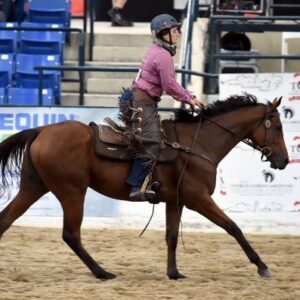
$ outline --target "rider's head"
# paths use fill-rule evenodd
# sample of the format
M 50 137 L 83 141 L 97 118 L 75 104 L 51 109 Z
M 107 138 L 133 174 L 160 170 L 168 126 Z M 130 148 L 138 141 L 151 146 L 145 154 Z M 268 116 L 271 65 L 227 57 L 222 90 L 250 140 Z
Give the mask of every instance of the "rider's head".
M 163 47 L 167 45 L 168 50 L 175 48 L 178 39 L 180 35 L 180 31 L 181 23 L 178 22 L 175 18 L 170 15 L 166 14 L 160 14 L 152 19 L 150 26 L 154 42 L 161 44 L 163 44 Z M 174 50 L 174 55 L 171 51 L 172 56 L 173 54 L 174 56 L 175 52 Z

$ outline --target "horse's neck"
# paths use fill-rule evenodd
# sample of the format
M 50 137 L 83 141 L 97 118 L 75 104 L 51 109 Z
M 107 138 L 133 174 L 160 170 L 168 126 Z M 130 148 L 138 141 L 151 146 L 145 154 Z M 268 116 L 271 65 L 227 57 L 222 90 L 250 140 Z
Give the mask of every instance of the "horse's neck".
M 248 138 L 255 129 L 260 121 L 263 117 L 263 106 L 253 106 L 255 107 L 250 107 L 233 111 L 219 116 L 212 120 L 219 124 L 233 133 L 233 134 L 230 133 L 207 120 L 202 127 L 199 140 L 206 152 L 209 153 L 216 162 L 220 162 L 232 149 L 235 145 L 239 143 L 241 139 Z

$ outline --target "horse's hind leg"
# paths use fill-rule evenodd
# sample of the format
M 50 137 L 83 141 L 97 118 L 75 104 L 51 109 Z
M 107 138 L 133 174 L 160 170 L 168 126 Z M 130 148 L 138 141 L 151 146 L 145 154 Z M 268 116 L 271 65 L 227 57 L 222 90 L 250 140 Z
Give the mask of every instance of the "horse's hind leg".
M 87 252 L 83 247 L 81 243 L 80 230 L 81 225 L 83 217 L 84 194 L 80 195 L 76 194 L 78 196 L 70 197 L 71 196 L 60 198 L 64 213 L 63 230 L 63 239 L 91 271 L 95 276 L 95 277 L 103 280 L 112 279 L 116 277 L 114 274 L 107 272 L 98 265 L 95 261 Z
M 178 239 L 178 233 L 181 215 L 183 206 L 181 204 L 171 203 L 167 203 L 166 208 L 166 240 L 168 248 L 168 252 L 167 273 L 169 279 L 173 279 L 177 280 L 186 277 L 184 275 L 180 274 L 177 268 L 176 257 L 176 251 Z
M 261 260 L 259 256 L 254 250 L 246 239 L 240 228 L 219 208 L 215 203 L 209 194 L 201 196 L 201 200 L 187 203 L 187 207 L 198 212 L 210 220 L 214 223 L 222 228 L 229 234 L 235 238 L 242 248 L 249 259 L 251 263 L 255 264 L 258 268 L 258 272 L 260 276 L 265 277 L 270 277 L 271 273 L 268 268 L 266 264 Z
M 15 197 L 0 214 L 0 239 L 3 234 L 12 224 L 16 219 L 23 215 L 26 210 L 42 196 L 49 191 L 42 181 L 32 165 L 31 161 L 29 157 L 24 158 L 21 177 L 20 182 L 20 187 L 19 191 Z

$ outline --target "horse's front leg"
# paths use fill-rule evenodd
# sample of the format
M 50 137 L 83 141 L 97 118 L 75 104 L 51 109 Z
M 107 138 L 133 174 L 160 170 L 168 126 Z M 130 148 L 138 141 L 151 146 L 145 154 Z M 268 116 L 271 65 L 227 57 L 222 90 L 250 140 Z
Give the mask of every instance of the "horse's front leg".
M 259 256 L 254 250 L 246 239 L 240 228 L 219 208 L 209 194 L 202 194 L 200 199 L 199 199 L 185 203 L 186 207 L 195 211 L 196 211 L 210 220 L 214 223 L 222 228 L 229 234 L 235 238 L 251 262 L 257 266 L 259 275 L 266 278 L 271 276 L 271 273 L 266 265 Z
M 168 253 L 167 272 L 168 278 L 176 280 L 186 277 L 178 272 L 176 261 L 176 250 L 177 246 L 178 236 L 179 225 L 183 207 L 181 204 L 173 203 L 166 203 L 166 240 L 168 248 Z

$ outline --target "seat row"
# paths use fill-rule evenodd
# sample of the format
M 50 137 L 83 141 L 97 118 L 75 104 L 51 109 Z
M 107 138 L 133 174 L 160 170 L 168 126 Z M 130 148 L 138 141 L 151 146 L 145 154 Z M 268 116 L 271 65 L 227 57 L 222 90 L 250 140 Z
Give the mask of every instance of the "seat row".
M 61 62 L 63 65 L 64 46 L 65 36 L 64 32 L 60 31 L 49 31 L 27 30 L 16 30 L 15 28 L 19 27 L 28 28 L 33 28 L 56 29 L 61 26 L 58 24 L 36 23 L 26 22 L 20 23 L 20 27 L 17 23 L 6 23 L 2 22 L 4 23 L 0 23 L 0 53 L 6 54 L 10 53 L 17 54 L 15 53 L 34 54 L 42 54 L 61 55 Z M 3 28 L 8 28 L 4 30 Z
M 38 89 L 40 84 L 39 72 L 34 67 L 41 66 L 57 66 L 61 65 L 59 55 L 42 55 L 20 54 L 12 55 L 14 54 L 0 54 L 0 87 L 5 88 L 15 87 L 22 88 L 33 88 Z M 60 103 L 61 81 L 61 75 L 59 71 L 50 70 L 43 72 L 43 88 L 49 88 L 53 89 L 53 93 L 56 103 Z
M 69 34 L 58 30 L 61 27 L 69 27 L 71 18 L 70 0 L 52 0 L 48 1 L 36 0 L 25 0 L 26 22 L 18 23 L 0 23 L 0 104 L 37 104 L 38 88 L 40 87 L 39 74 L 35 67 L 40 66 L 56 66 L 63 65 L 64 49 L 64 42 L 69 39 Z M 43 101 L 47 104 L 60 103 L 61 80 L 61 76 L 60 72 L 54 71 L 43 71 Z M 23 30 L 19 27 L 28 28 Z
M 20 105 L 24 106 L 29 105 L 33 105 L 37 106 L 40 104 L 39 101 L 39 89 L 31 88 L 23 88 L 11 87 L 9 88 L 0 88 L 0 105 Z M 51 105 L 49 106 L 56 104 L 55 101 L 52 89 L 43 89 L 42 92 L 42 105 Z
M 56 24 L 60 23 L 65 27 L 69 27 L 71 18 L 71 0 L 49 0 L 51 1 L 43 0 L 26 0 L 28 8 L 27 9 L 27 20 L 31 22 L 45 23 Z

